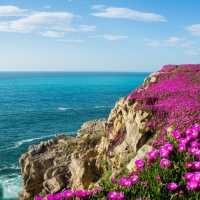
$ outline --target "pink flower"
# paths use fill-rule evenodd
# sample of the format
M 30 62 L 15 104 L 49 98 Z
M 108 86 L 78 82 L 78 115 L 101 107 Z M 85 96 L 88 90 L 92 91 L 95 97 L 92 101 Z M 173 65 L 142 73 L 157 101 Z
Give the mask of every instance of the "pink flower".
M 78 197 L 85 197 L 86 196 L 86 192 L 83 190 L 78 190 L 75 192 L 75 196 Z
M 127 179 L 129 178 L 124 177 L 118 181 L 119 184 L 125 187 L 127 187 L 131 186 L 132 183 L 131 180 Z
M 188 168 L 192 168 L 193 165 L 192 162 L 186 162 L 186 166 L 187 170 Z
M 170 142 L 166 142 L 164 145 L 164 148 L 169 151 L 172 152 L 173 150 L 173 146 Z
M 116 178 L 111 178 L 111 182 L 114 183 L 116 182 Z
M 187 142 L 186 138 L 180 138 L 179 141 L 180 144 L 186 144 Z
M 193 179 L 192 177 L 193 181 L 200 183 L 200 172 L 195 172 L 193 175 Z
M 168 157 L 170 152 L 163 147 L 161 147 L 160 150 L 160 157 Z
M 200 156 L 200 149 L 197 149 L 195 153 L 195 154 L 197 157 Z
M 188 152 L 192 154 L 193 155 L 195 155 L 197 150 L 198 150 L 198 149 L 194 147 L 190 147 L 188 150 Z
M 161 178 L 160 174 L 159 176 L 158 174 L 156 177 L 156 180 L 160 180 Z
M 178 185 L 176 183 L 172 182 L 173 183 L 169 183 L 167 186 L 168 189 L 172 191 L 177 189 L 178 187 Z
M 59 200 L 63 198 L 63 194 L 61 193 L 56 193 L 58 194 L 54 194 L 54 200 Z
M 162 168 L 167 167 L 171 166 L 170 165 L 170 161 L 167 159 L 165 158 L 160 161 L 160 165 Z
M 122 193 L 117 193 L 117 200 L 123 200 L 125 197 Z
M 133 183 L 137 183 L 139 181 L 139 177 L 136 175 L 134 175 L 130 177 L 131 182 Z
M 195 161 L 194 163 L 193 161 L 193 167 L 195 170 L 199 170 L 200 168 L 200 162 Z
M 139 168 L 142 168 L 144 165 L 144 160 L 143 159 L 139 159 L 135 161 L 135 165 Z
M 48 200 L 54 200 L 54 196 L 51 194 L 47 195 L 44 197 Z
M 198 183 L 194 181 L 186 183 L 186 188 L 189 190 L 196 190 L 198 187 Z
M 196 140 L 191 142 L 190 143 L 190 147 L 196 147 L 194 148 L 198 147 L 198 141 Z
M 180 132 L 176 130 L 171 132 L 173 133 L 172 134 L 175 139 L 179 139 L 181 136 Z
M 197 138 L 199 135 L 197 129 L 193 128 L 190 130 L 190 136 L 193 138 Z
M 107 198 L 114 200 L 116 200 L 117 196 L 117 193 L 115 192 L 109 192 L 107 196 Z
M 39 196 L 34 199 L 36 200 L 44 200 L 43 197 Z
M 148 152 L 147 157 L 150 159 L 155 159 L 158 153 L 158 150 L 154 149 L 153 150 Z
M 189 180 L 192 180 L 193 174 L 194 173 L 188 172 L 187 172 L 184 177 Z
M 181 152 L 182 152 L 186 150 L 186 148 L 185 144 L 179 144 L 178 147 L 178 151 Z
M 184 193 L 183 189 L 182 191 L 181 189 L 179 192 L 179 195 L 183 195 Z
M 74 196 L 74 194 L 72 190 L 67 190 L 63 192 L 63 197 L 66 198 L 70 198 Z

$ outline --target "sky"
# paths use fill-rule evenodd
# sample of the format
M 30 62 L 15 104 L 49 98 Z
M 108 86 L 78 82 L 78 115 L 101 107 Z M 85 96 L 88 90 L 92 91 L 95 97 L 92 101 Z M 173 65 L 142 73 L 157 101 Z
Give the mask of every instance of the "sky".
M 157 0 L 36 0 L 0 0 L 0 71 L 102 71 L 137 72 L 153 72 L 158 70 L 163 66 L 169 64 L 175 64 L 200 63 L 200 1 L 182 0 L 169 0 L 165 1 Z

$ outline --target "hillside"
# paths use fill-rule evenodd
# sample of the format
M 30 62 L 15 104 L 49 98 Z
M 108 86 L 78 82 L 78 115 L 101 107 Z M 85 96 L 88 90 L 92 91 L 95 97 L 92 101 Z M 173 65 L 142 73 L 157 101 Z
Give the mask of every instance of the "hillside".
M 167 65 L 157 72 L 152 74 L 144 80 L 142 85 L 125 97 L 118 100 L 107 119 L 100 119 L 84 123 L 78 132 L 76 138 L 63 135 L 56 135 L 56 139 L 52 139 L 46 142 L 41 142 L 39 145 L 31 146 L 27 153 L 23 154 L 20 159 L 20 163 L 23 179 L 22 192 L 19 196 L 19 200 L 27 200 L 39 195 L 44 196 L 50 193 L 53 194 L 70 189 L 74 191 L 82 189 L 85 190 L 96 187 L 103 181 L 108 182 L 110 178 L 120 180 L 125 174 L 129 175 L 138 170 L 137 160 L 145 159 L 148 153 L 155 149 L 159 149 L 165 142 L 169 141 L 174 130 L 184 133 L 191 126 L 199 131 L 200 117 L 200 64 L 186 64 L 184 65 Z M 199 142 L 199 135 L 193 140 Z M 107 195 L 105 190 L 103 195 Z

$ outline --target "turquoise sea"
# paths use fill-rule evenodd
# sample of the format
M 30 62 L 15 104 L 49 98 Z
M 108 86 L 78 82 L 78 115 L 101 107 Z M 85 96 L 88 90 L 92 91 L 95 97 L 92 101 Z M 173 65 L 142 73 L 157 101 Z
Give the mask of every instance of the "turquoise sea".
M 54 137 L 54 133 L 60 133 L 75 136 L 77 131 L 85 121 L 102 118 L 107 118 L 116 101 L 121 97 L 128 95 L 131 91 L 138 87 L 150 73 L 129 73 L 79 72 L 0 72 L 0 200 L 15 200 L 20 192 L 22 180 L 20 173 L 19 160 L 21 154 L 25 153 L 30 145 L 38 144 L 42 141 L 46 141 Z

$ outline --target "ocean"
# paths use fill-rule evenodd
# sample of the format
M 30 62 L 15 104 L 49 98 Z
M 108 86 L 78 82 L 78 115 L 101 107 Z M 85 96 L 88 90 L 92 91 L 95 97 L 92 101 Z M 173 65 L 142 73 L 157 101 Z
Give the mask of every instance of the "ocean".
M 120 98 L 126 96 L 133 90 L 139 86 L 150 73 L 148 72 L 144 73 L 92 72 L 0 72 L 0 200 L 16 200 L 21 190 L 22 178 L 20 172 L 19 159 L 21 155 L 27 151 L 29 146 L 54 138 L 55 133 L 59 133 L 67 135 L 76 136 L 77 131 L 85 121 L 103 118 L 107 118 L 116 101 Z

